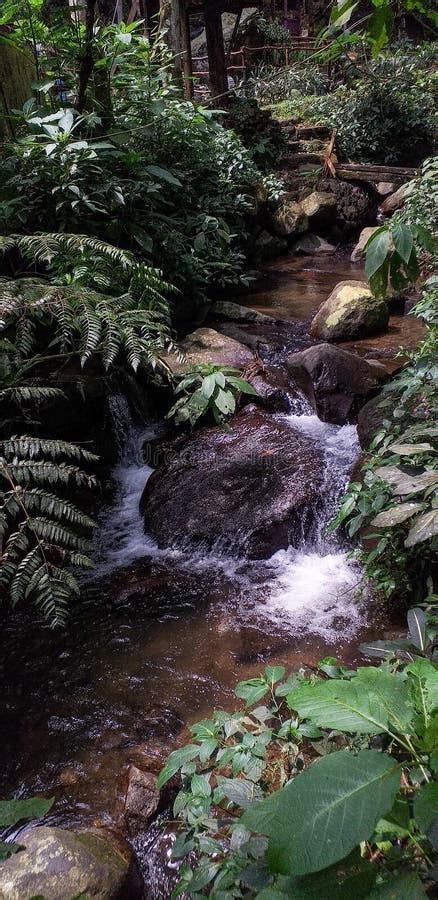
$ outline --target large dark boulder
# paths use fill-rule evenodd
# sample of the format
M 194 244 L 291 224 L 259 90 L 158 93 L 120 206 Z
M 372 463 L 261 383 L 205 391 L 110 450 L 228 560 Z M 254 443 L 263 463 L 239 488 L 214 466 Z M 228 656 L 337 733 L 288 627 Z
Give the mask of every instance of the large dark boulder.
M 357 355 L 327 343 L 323 343 L 303 351 L 295 353 L 288 357 L 286 364 L 292 378 L 305 394 L 315 411 L 322 420 L 336 424 L 343 424 L 354 417 L 366 397 L 376 391 L 380 382 L 384 376 L 384 370 L 376 364 L 372 365 Z
M 318 506 L 323 482 L 323 461 L 320 451 L 311 439 L 289 425 L 286 419 L 276 418 L 263 411 L 248 407 L 233 418 L 228 432 L 219 427 L 200 429 L 189 436 L 173 455 L 167 454 L 166 460 L 150 477 L 141 500 L 141 510 L 145 520 L 145 529 L 153 535 L 161 547 L 180 547 L 198 545 L 208 549 L 217 544 L 235 555 L 245 555 L 250 558 L 268 558 L 274 552 L 291 544 L 298 546 L 303 537 L 310 534 L 315 521 L 314 513 Z
M 374 224 L 377 211 L 377 203 L 374 191 L 365 185 L 354 183 L 336 178 L 322 179 L 318 187 L 320 191 L 333 193 L 336 201 L 336 224 L 337 236 L 346 238 L 353 235 L 366 226 Z

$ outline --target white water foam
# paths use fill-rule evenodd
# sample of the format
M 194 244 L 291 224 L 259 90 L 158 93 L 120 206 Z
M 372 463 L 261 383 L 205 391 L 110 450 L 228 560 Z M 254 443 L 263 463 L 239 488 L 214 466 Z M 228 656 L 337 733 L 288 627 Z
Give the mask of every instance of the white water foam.
M 353 635 L 362 621 L 362 616 L 355 598 L 355 591 L 360 575 L 358 568 L 348 561 L 346 553 L 341 551 L 323 554 L 317 551 L 299 552 L 290 548 L 278 552 L 267 562 L 272 571 L 272 577 L 270 594 L 265 602 L 258 604 L 257 613 L 279 625 L 286 625 L 294 632 L 308 631 L 319 634 L 330 640 Z

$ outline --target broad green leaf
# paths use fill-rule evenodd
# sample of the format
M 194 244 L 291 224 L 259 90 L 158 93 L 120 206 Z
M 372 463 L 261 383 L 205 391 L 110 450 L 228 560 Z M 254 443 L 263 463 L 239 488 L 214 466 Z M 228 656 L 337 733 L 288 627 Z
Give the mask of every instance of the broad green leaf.
M 203 379 L 202 383 L 201 390 L 204 396 L 208 399 L 212 396 L 216 387 L 216 379 L 214 374 L 210 374 Z
M 395 454 L 403 456 L 411 456 L 425 452 L 433 451 L 433 446 L 429 443 L 403 443 L 393 442 L 387 449 Z
M 257 900 L 277 900 L 277 898 L 292 900 L 344 900 L 361 900 L 369 895 L 376 881 L 376 868 L 366 860 L 361 857 L 360 850 L 356 849 L 347 857 L 334 865 L 313 874 L 297 878 L 288 878 L 280 876 L 275 887 L 262 890 L 257 896 Z
M 366 246 L 366 254 L 365 271 L 368 279 L 372 278 L 386 260 L 389 248 L 390 237 L 389 232 L 386 226 L 382 226 L 382 228 L 376 231 L 369 240 Z
M 392 10 L 386 5 L 377 9 L 370 17 L 367 24 L 367 36 L 371 46 L 373 59 L 377 57 L 383 47 L 387 42 L 391 33 L 393 18 Z
M 356 684 L 359 683 L 368 691 L 369 695 L 377 698 L 386 712 L 390 728 L 399 732 L 411 733 L 413 716 L 408 687 L 402 674 L 395 672 L 390 672 L 381 668 L 367 667 L 357 669 Z
M 199 753 L 199 745 L 189 744 L 181 748 L 172 752 L 169 756 L 164 767 L 159 774 L 157 781 L 157 788 L 161 789 L 174 774 L 183 766 L 195 758 Z
M 404 681 L 400 681 L 393 675 L 382 670 L 369 668 L 357 671 L 364 674 L 349 681 L 337 680 L 322 682 L 312 686 L 303 685 L 288 695 L 287 701 L 290 708 L 295 710 L 302 718 L 308 718 L 319 727 L 336 729 L 342 731 L 374 734 L 384 732 L 391 732 L 399 727 L 399 723 L 403 723 L 403 729 L 409 728 L 412 712 L 408 704 L 408 689 Z
M 419 827 L 424 834 L 429 835 L 434 826 L 438 824 L 438 782 L 434 781 L 424 785 L 417 791 L 414 797 L 414 817 Z
M 410 258 L 413 246 L 413 236 L 409 226 L 401 222 L 396 222 L 392 224 L 391 233 L 394 245 L 397 252 L 404 262 L 408 263 Z
M 392 527 L 405 521 L 424 508 L 423 504 L 418 502 L 405 502 L 407 503 L 402 503 L 381 512 L 372 520 L 370 524 L 375 527 Z
M 218 775 L 217 778 L 217 785 L 220 790 L 227 799 L 243 809 L 249 808 L 255 801 L 260 799 L 261 795 L 261 791 L 258 785 L 251 781 L 241 778 L 228 778 Z
M 399 876 L 394 878 L 372 891 L 369 895 L 369 900 L 424 900 L 426 894 L 420 881 L 415 871 L 411 873 Z
M 219 388 L 218 392 L 214 399 L 214 401 L 218 409 L 225 415 L 229 415 L 234 413 L 236 406 L 235 399 L 230 391 L 225 391 L 221 388 Z
M 400 657 L 404 659 L 413 659 L 416 654 L 416 649 L 409 640 L 388 641 L 383 641 L 377 640 L 368 644 L 364 643 L 359 645 L 359 649 L 364 655 L 381 659 L 388 659 L 394 657 Z
M 44 817 L 51 808 L 54 802 L 54 798 L 49 799 L 38 797 L 33 797 L 25 800 L 8 800 L 0 801 L 0 826 L 5 827 L 13 825 L 24 819 Z
M 427 470 L 418 475 L 410 475 L 403 472 L 397 466 L 380 466 L 373 471 L 376 477 L 386 481 L 390 486 L 395 494 L 402 496 L 423 491 L 430 486 L 438 483 L 438 472 Z
M 285 671 L 285 667 L 280 665 L 281 666 L 265 666 L 265 673 L 266 679 L 270 684 L 274 684 L 284 677 Z
M 290 783 L 247 811 L 242 818 L 244 826 L 269 837 L 268 858 L 271 870 L 283 874 L 304 875 L 327 867 L 348 855 L 361 841 L 370 838 L 377 820 L 383 817 L 392 808 L 400 783 L 400 769 L 388 755 L 372 750 L 362 750 L 356 755 L 348 751 L 334 752 L 314 762 Z
M 269 685 L 264 678 L 254 678 L 248 680 L 239 682 L 236 686 L 235 691 L 236 696 L 246 701 L 246 705 L 249 706 L 257 702 L 264 697 L 269 689 Z
M 438 509 L 430 509 L 417 517 L 411 527 L 405 542 L 405 547 L 411 547 L 430 539 L 438 534 Z
M 422 609 L 418 608 L 413 608 L 408 611 L 407 618 L 409 632 L 412 642 L 420 651 L 424 652 L 427 642 L 427 628 L 425 615 Z
M 359 5 L 359 0 L 339 0 L 333 7 L 331 13 L 330 21 L 332 25 L 336 25 L 337 28 L 341 28 L 348 23 L 354 10 Z
M 150 165 L 146 167 L 148 173 L 167 183 L 171 185 L 180 187 L 182 186 L 180 180 L 167 170 L 159 166 L 154 165 Z
M 405 671 L 408 676 L 410 681 L 412 680 L 416 691 L 415 700 L 419 710 L 423 712 L 426 721 L 432 714 L 438 710 L 438 671 L 433 664 L 427 659 L 418 658 L 407 666 Z

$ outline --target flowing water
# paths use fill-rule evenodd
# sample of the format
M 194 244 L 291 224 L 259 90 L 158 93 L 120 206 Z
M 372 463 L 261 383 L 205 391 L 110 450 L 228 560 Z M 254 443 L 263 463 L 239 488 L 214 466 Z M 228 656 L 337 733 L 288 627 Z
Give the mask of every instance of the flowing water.
M 225 555 L 218 546 L 209 552 L 159 549 L 152 537 L 145 535 L 138 502 L 152 468 L 143 460 L 142 445 L 160 430 L 156 424 L 140 431 L 132 426 L 127 403 L 115 396 L 110 407 L 121 450 L 120 461 L 113 472 L 114 497 L 100 515 L 97 565 L 91 579 L 84 585 L 85 601 L 74 614 L 66 633 L 53 634 L 37 628 L 22 611 L 2 630 L 0 660 L 4 698 L 0 724 L 4 738 L 1 753 L 1 796 L 25 796 L 37 792 L 50 792 L 57 801 L 50 821 L 64 824 L 117 822 L 126 785 L 125 774 L 130 762 L 147 768 L 180 738 L 182 725 L 205 715 L 213 707 L 236 704 L 232 689 L 238 680 L 256 675 L 267 662 L 288 667 L 314 666 L 317 660 L 329 654 L 351 663 L 358 658 L 358 643 L 391 626 L 373 601 L 357 597 L 358 571 L 337 536 L 327 536 L 326 528 L 359 454 L 355 425 L 336 426 L 322 423 L 304 402 L 294 402 L 289 413 L 281 415 L 286 424 L 305 433 L 323 451 L 324 483 L 311 540 L 277 552 L 270 559 L 256 562 Z M 141 855 L 150 860 L 149 878 L 153 876 L 154 840 L 143 837 Z M 333 268 L 332 281 L 340 280 L 339 266 Z M 311 305 L 316 302 L 308 284 Z M 317 306 L 321 286 L 317 278 Z

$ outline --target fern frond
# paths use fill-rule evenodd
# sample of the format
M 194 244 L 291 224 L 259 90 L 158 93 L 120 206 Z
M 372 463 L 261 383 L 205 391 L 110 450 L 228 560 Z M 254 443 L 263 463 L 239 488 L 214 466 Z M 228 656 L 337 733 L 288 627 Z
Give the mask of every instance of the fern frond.
M 73 443 L 51 439 L 45 439 L 33 436 L 23 436 L 12 436 L 10 439 L 0 442 L 0 449 L 6 457 L 20 457 L 23 459 L 34 459 L 39 456 L 44 456 L 44 458 L 55 459 L 63 456 L 80 461 L 97 462 L 99 458 L 94 454 Z
M 71 466 L 63 463 L 59 464 L 45 461 L 25 460 L 9 461 L 5 464 L 0 460 L 0 476 L 4 472 L 5 476 L 21 485 L 27 485 L 33 481 L 37 484 L 46 485 L 62 484 L 67 485 L 72 482 L 78 485 L 84 485 L 93 488 L 96 484 L 96 478 L 75 466 Z
M 46 488 L 54 484 L 95 484 L 95 478 L 76 466 L 57 461 L 62 456 L 77 460 L 96 461 L 95 455 L 72 444 L 57 440 L 23 436 L 13 437 L 0 443 L 0 451 L 4 454 L 0 461 L 0 489 L 3 482 L 8 488 L 0 492 L 0 534 L 4 551 L 0 561 L 0 587 L 9 591 L 10 601 L 13 606 L 27 598 L 31 598 L 48 620 L 51 627 L 65 623 L 69 598 L 79 592 L 75 576 L 62 566 L 90 566 L 92 562 L 85 552 L 91 547 L 86 535 L 94 525 L 93 520 L 72 503 Z
M 64 398 L 65 394 L 61 389 L 49 387 L 31 386 L 25 384 L 20 386 L 16 386 L 4 388 L 0 391 L 0 398 L 18 404 L 29 402 L 39 404 L 55 398 Z
M 70 523 L 81 527 L 85 529 L 91 529 L 96 527 L 96 522 L 76 506 L 70 502 L 53 494 L 38 488 L 32 488 L 21 491 L 21 500 L 28 513 L 35 512 L 39 512 L 44 514 L 49 517 L 57 519 L 60 521 L 65 520 Z M 20 508 L 17 503 L 17 512 Z
M 55 546 L 61 545 L 65 549 L 71 549 L 83 551 L 91 547 L 90 542 L 79 536 L 72 531 L 61 524 L 57 521 L 40 516 L 41 517 L 29 517 L 26 524 L 43 543 L 47 542 Z
M 10 588 L 10 597 L 13 608 L 25 598 L 28 586 L 37 570 L 41 567 L 42 559 L 40 547 L 37 545 L 30 550 L 22 559 L 16 569 Z

